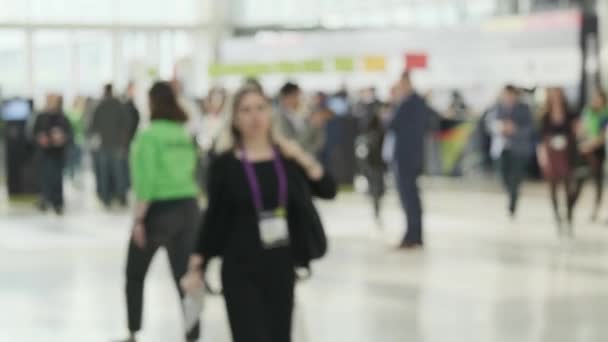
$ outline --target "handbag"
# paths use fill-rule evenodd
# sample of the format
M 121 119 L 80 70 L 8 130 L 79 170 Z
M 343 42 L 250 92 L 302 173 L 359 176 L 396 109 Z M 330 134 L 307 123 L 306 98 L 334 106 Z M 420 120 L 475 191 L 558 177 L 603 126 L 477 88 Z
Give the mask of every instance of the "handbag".
M 311 191 L 308 184 L 302 184 L 299 193 L 303 195 L 301 200 L 294 204 L 295 208 L 290 208 L 289 220 L 290 230 L 294 237 L 295 266 L 297 278 L 300 280 L 309 278 L 313 275 L 310 265 L 311 262 L 322 258 L 327 254 L 328 248 L 328 241 L 325 229 L 319 214 L 313 202 Z

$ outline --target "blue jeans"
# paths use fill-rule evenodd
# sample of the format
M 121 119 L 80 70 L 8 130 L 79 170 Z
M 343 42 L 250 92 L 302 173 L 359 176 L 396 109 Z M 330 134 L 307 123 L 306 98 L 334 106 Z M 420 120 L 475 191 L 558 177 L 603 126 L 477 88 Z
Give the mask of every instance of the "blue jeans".
M 128 180 L 128 169 L 126 155 L 118 151 L 114 151 L 106 149 L 100 149 L 93 154 L 97 184 L 97 190 L 98 196 L 105 206 L 110 206 L 114 199 L 118 199 L 123 204 L 127 204 Z

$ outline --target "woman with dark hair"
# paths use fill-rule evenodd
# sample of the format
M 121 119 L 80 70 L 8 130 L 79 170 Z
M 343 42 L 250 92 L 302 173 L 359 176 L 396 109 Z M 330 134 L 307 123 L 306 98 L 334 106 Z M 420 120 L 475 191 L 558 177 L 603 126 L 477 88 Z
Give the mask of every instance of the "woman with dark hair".
M 579 148 L 580 152 L 587 162 L 590 172 L 590 174 L 594 181 L 596 189 L 595 205 L 592 214 L 592 220 L 596 221 L 598 217 L 603 197 L 604 179 L 604 166 L 606 158 L 605 139 L 605 132 L 608 121 L 608 111 L 606 94 L 600 89 L 596 89 L 593 94 L 590 105 L 584 110 L 579 127 L 578 137 L 580 141 Z M 582 187 L 583 178 L 578 185 L 579 192 Z
M 199 214 L 197 199 L 198 189 L 195 180 L 196 149 L 184 126 L 187 117 L 178 105 L 175 95 L 169 83 L 159 81 L 149 90 L 149 98 L 151 113 L 151 125 L 137 135 L 132 145 L 130 159 L 133 185 L 137 200 L 132 234 L 128 252 L 126 271 L 126 293 L 130 336 L 126 341 L 135 341 L 135 334 L 141 329 L 144 286 L 147 270 L 157 250 L 161 247 L 165 247 L 168 253 L 171 269 L 181 297 L 185 296 L 178 283 L 187 270 L 188 258 L 192 250 Z M 187 333 L 187 341 L 196 341 L 199 337 L 198 325 Z
M 542 120 L 542 141 L 538 148 L 539 163 L 549 183 L 551 200 L 558 228 L 558 233 L 572 235 L 572 229 L 573 211 L 577 197 L 575 185 L 574 173 L 577 149 L 573 116 L 568 113 L 568 105 L 562 89 L 558 88 L 549 88 L 547 94 L 546 111 Z M 566 203 L 566 227 L 564 227 L 563 217 L 560 209 L 558 195 L 560 186 L 564 188 Z
M 190 258 L 189 273 L 182 281 L 186 289 L 197 283 L 188 279 L 201 279 L 204 262 L 213 257 L 223 257 L 222 282 L 225 301 L 234 342 L 291 342 L 292 316 L 294 301 L 295 271 L 296 266 L 306 266 L 315 256 L 310 254 L 309 235 L 315 224 L 310 224 L 318 215 L 312 203 L 312 194 L 329 200 L 336 195 L 336 186 L 332 179 L 315 159 L 306 153 L 297 145 L 280 138 L 271 130 L 272 118 L 271 106 L 267 97 L 257 87 L 246 87 L 235 95 L 229 132 L 219 146 L 222 150 L 211 166 L 208 194 L 209 202 L 195 254 Z

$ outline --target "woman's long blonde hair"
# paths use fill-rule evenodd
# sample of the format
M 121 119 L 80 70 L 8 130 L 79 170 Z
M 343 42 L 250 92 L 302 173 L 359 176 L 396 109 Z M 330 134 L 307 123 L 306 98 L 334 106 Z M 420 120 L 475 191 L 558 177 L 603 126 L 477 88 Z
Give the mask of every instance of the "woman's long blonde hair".
M 235 119 L 242 102 L 247 95 L 255 94 L 263 97 L 270 107 L 270 99 L 264 94 L 263 90 L 253 86 L 247 85 L 239 89 L 235 94 L 232 99 L 231 109 L 226 116 L 222 131 L 218 138 L 218 140 L 214 151 L 219 154 L 235 150 L 241 142 L 240 139 L 240 133 L 235 126 Z M 271 110 L 271 127 L 270 132 L 271 140 L 275 143 L 284 138 L 283 137 L 277 124 L 272 109 Z

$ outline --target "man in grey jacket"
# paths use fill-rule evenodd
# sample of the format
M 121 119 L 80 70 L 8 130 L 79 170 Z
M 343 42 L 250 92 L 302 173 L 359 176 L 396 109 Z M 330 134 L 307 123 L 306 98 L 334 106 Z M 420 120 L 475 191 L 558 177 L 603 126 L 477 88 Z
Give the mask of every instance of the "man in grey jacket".
M 104 96 L 92 115 L 90 124 L 88 128 L 88 134 L 91 140 L 91 147 L 93 151 L 97 182 L 97 191 L 100 199 L 106 207 L 110 207 L 114 199 L 118 200 L 122 206 L 127 206 L 128 176 L 124 167 L 128 154 L 132 122 L 126 107 L 119 99 L 114 96 L 112 84 L 104 86 Z
M 301 105 L 301 89 L 297 84 L 288 82 L 280 90 L 278 106 L 276 116 L 281 132 L 288 139 L 298 142 L 301 147 L 310 154 L 317 155 L 324 143 L 324 139 L 323 120 L 319 120 L 319 113 L 311 113 L 309 117 L 303 117 L 299 112 Z
M 502 181 L 509 197 L 509 212 L 512 218 L 516 214 L 521 184 L 525 178 L 528 164 L 534 147 L 533 142 L 534 124 L 531 111 L 528 105 L 520 101 L 519 92 L 514 86 L 509 85 L 504 88 L 500 101 L 488 114 L 486 121 L 487 128 L 492 137 L 491 148 L 491 156 L 496 162 L 497 168 L 501 175 Z

